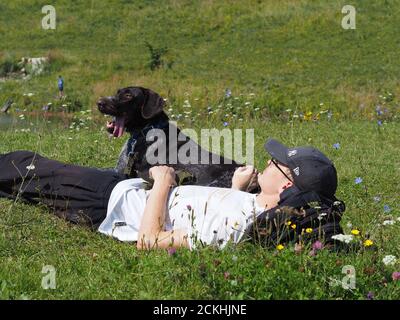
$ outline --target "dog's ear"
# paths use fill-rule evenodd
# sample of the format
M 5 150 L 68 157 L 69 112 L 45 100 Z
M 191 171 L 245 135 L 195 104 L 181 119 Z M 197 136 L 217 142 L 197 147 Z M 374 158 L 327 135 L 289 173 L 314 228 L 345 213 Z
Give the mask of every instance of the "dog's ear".
M 153 91 L 149 89 L 142 88 L 143 91 L 145 96 L 145 102 L 142 108 L 141 112 L 144 119 L 149 119 L 153 117 L 162 112 L 165 105 L 165 102 L 163 98 L 159 95 Z

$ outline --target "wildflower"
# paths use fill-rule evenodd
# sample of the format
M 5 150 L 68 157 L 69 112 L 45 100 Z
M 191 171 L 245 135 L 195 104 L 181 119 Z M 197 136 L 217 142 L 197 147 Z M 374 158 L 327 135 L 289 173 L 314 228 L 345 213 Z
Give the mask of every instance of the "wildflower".
M 312 244 L 312 249 L 316 251 L 324 249 L 323 248 L 323 244 L 319 241 L 318 240 L 316 241 Z
M 369 293 L 368 291 L 367 298 L 369 300 L 373 300 L 374 298 L 374 293 L 370 291 Z
M 373 199 L 375 202 L 380 202 L 381 201 L 381 197 L 377 196 L 374 196 Z
M 170 246 L 167 250 L 169 256 L 174 256 L 176 253 L 176 248 L 171 247 Z
M 393 271 L 392 276 L 393 281 L 397 281 L 400 280 L 400 272 L 394 272 Z
M 382 126 L 382 121 L 380 120 L 377 121 L 378 126 Z
M 360 233 L 361 232 L 357 229 L 353 229 L 351 232 L 353 235 L 358 236 Z
M 225 93 L 225 97 L 227 98 L 231 97 L 232 93 L 230 89 L 226 89 Z
M 188 203 L 187 208 L 190 212 L 192 209 L 191 205 L 189 204 Z
M 368 239 L 364 241 L 364 245 L 365 247 L 369 247 L 373 245 L 373 241 L 369 239 Z
M 340 143 L 335 143 L 334 145 L 333 143 L 333 148 L 335 148 L 337 150 L 341 149 L 340 148 Z
M 388 225 L 394 225 L 395 223 L 395 221 L 393 220 L 387 220 L 383 221 L 382 225 L 385 225 L 383 226 Z
M 284 249 L 284 246 L 282 244 L 278 244 L 280 245 L 277 245 L 276 249 L 280 251 Z
M 228 126 L 229 123 L 228 122 L 224 122 L 223 125 L 224 127 Z
M 391 255 L 386 255 L 382 260 L 382 261 L 386 266 L 390 265 L 394 265 L 395 264 L 397 259 L 396 258 L 395 256 Z
M 232 259 L 235 263 L 238 259 L 238 257 L 234 255 L 233 257 L 232 255 Z
M 306 231 L 306 233 L 312 233 L 313 229 L 311 228 L 307 228 Z
M 361 177 L 356 177 L 355 180 L 355 184 L 361 184 L 363 180 Z
M 328 112 L 327 115 L 328 120 L 332 120 L 331 119 L 333 115 L 333 113 L 332 112 Z
M 288 226 L 290 226 L 292 222 L 291 221 L 287 221 L 286 224 Z
M 36 167 L 32 164 L 31 164 L 25 168 L 28 170 L 34 170 L 35 168 Z
M 352 223 L 350 222 L 348 222 L 346 226 L 349 228 L 352 228 Z
M 303 250 L 304 248 L 302 244 L 300 243 L 295 243 L 295 245 L 294 250 L 296 254 L 300 254 Z
M 227 279 L 225 280 L 229 279 L 230 275 L 230 273 L 228 272 L 224 272 L 224 279 Z
M 391 210 L 390 206 L 386 205 L 384 205 L 384 209 L 383 209 L 385 213 L 389 213 Z
M 296 224 L 292 224 L 291 227 L 292 229 L 296 229 Z
M 344 242 L 348 244 L 349 243 L 353 240 L 353 235 L 346 235 L 342 234 L 339 234 L 332 236 L 332 239 L 337 240 L 341 242 Z

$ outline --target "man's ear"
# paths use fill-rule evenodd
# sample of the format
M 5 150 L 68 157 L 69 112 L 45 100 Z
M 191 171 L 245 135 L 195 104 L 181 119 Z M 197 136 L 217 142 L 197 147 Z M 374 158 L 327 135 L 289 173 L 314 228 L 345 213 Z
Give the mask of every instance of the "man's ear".
M 162 112 L 165 105 L 165 102 L 163 98 L 159 95 L 153 91 L 149 89 L 142 88 L 143 92 L 145 96 L 145 101 L 142 107 L 141 112 L 144 119 L 149 119 L 153 117 Z

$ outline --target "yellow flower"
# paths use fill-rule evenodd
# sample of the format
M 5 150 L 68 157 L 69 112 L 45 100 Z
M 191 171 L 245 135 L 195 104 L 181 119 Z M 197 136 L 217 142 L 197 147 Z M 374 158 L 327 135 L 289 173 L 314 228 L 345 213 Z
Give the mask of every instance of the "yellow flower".
M 278 244 L 280 245 L 277 245 L 276 249 L 280 251 L 284 249 L 284 246 L 282 244 Z
M 290 226 L 292 222 L 291 221 L 287 221 L 286 224 L 288 226 Z
M 312 233 L 313 229 L 311 228 L 307 228 L 306 231 L 306 233 Z
M 354 235 L 357 236 L 360 234 L 360 231 L 356 229 L 354 229 L 350 232 Z
M 292 229 L 296 229 L 296 224 L 292 224 L 291 227 Z
M 368 239 L 364 241 L 364 246 L 367 247 L 372 246 L 373 245 L 373 241 L 369 239 Z
M 306 119 L 307 121 L 312 119 L 312 117 L 313 113 L 310 111 L 309 111 L 305 113 L 303 117 L 305 121 Z

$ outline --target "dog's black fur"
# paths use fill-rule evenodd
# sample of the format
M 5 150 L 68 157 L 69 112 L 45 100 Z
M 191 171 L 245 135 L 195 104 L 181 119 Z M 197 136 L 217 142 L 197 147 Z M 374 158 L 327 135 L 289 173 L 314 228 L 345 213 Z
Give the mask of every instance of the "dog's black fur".
M 147 142 L 144 134 L 137 134 L 150 125 L 164 122 L 168 124 L 168 117 L 163 110 L 165 103 L 161 96 L 153 91 L 142 87 L 127 87 L 117 91 L 115 96 L 100 98 L 97 104 L 100 112 L 116 117 L 124 117 L 126 131 L 133 135 L 138 136 L 134 150 L 136 154 L 135 160 L 132 164 L 132 177 L 141 177 L 148 180 L 148 171 L 151 166 L 147 161 L 145 156 L 147 149 L 153 142 Z M 198 185 L 222 187 L 230 188 L 233 174 L 236 168 L 242 165 L 232 160 L 226 159 L 218 155 L 213 154 L 197 145 L 193 140 L 186 136 L 184 141 L 178 141 L 176 146 L 172 146 L 178 149 L 187 144 L 195 144 L 198 150 L 197 159 L 201 159 L 201 153 L 209 159 L 209 164 L 187 164 L 179 162 L 179 156 L 176 164 L 171 164 L 169 160 L 169 141 L 170 129 L 173 128 L 179 136 L 180 130 L 169 123 L 170 124 L 161 129 L 165 132 L 167 148 L 167 159 L 166 163 L 159 163 L 160 165 L 165 164 L 171 166 L 178 172 L 183 170 L 190 173 L 195 179 L 194 184 Z M 127 151 L 129 148 L 130 139 L 125 144 L 121 152 L 116 168 L 118 172 L 123 173 L 128 163 L 128 158 Z M 219 164 L 213 164 L 213 156 L 219 158 Z M 109 129 L 113 131 L 112 125 Z

